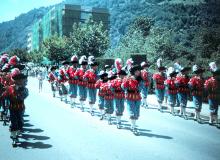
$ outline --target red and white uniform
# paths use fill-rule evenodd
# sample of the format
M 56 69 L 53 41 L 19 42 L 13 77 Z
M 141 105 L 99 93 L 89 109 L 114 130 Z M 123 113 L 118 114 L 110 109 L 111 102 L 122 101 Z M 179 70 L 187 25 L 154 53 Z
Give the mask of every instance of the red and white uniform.
M 90 69 L 86 71 L 83 77 L 83 80 L 84 78 L 87 82 L 87 86 L 88 88 L 95 89 L 96 88 L 95 85 L 98 78 L 97 75 L 94 70 Z
M 188 84 L 189 84 L 189 85 L 192 90 L 192 94 L 191 92 L 192 96 L 201 96 L 203 95 L 204 83 L 204 79 L 199 76 L 195 76 L 191 78 Z
M 69 80 L 69 84 L 77 84 L 78 83 L 78 79 L 75 78 L 75 76 L 76 68 L 75 68 L 72 66 L 70 66 L 67 71 L 68 72 L 66 72 L 69 78 L 68 82 Z
M 77 77 L 78 81 L 78 85 L 81 86 L 82 86 L 86 87 L 87 85 L 87 81 L 85 81 L 84 76 L 84 75 L 86 71 L 87 70 L 85 70 L 82 68 L 78 68 L 75 73 L 74 75 Z
M 156 72 L 153 76 L 153 81 L 154 79 L 156 89 L 160 89 L 161 90 L 165 89 L 165 87 L 164 83 L 166 79 L 166 78 L 165 74 L 157 73 Z
M 57 78 L 53 72 L 50 72 L 48 76 L 48 79 L 49 83 L 57 81 Z
M 175 84 L 175 78 L 169 78 L 165 80 L 165 84 L 167 87 L 167 94 L 177 94 L 177 88 Z
M 206 80 L 204 86 L 208 93 L 208 99 L 215 100 L 219 100 L 220 96 L 220 92 L 219 89 L 220 87 L 216 78 L 212 77 L 210 77 L 210 78 Z
M 178 87 L 178 91 L 179 93 L 183 93 L 188 94 L 189 93 L 189 89 L 188 84 L 190 79 L 188 78 L 190 77 L 180 74 L 178 75 L 177 76 L 175 82 L 175 83 Z
M 116 79 L 112 81 L 112 86 L 114 90 L 114 97 L 117 99 L 124 99 L 125 98 L 125 94 L 123 88 L 122 90 L 121 86 L 123 82 L 124 81 L 120 78 L 116 78 Z
M 151 76 L 149 72 L 145 70 L 142 70 L 141 73 L 142 80 L 144 81 L 144 85 L 145 87 L 149 87 L 150 83 L 150 78 Z
M 140 89 L 140 85 L 138 81 L 132 76 L 133 77 L 125 78 L 123 81 L 122 86 L 125 90 L 126 89 L 127 92 L 125 97 L 127 100 L 134 101 L 140 101 L 141 99 Z

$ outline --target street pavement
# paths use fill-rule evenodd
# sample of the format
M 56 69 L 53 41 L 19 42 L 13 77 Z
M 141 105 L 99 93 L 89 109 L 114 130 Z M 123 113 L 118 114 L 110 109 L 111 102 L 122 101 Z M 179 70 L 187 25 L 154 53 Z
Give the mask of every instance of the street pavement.
M 117 129 L 114 120 L 113 125 L 108 125 L 107 120 L 99 121 L 99 111 L 97 109 L 93 118 L 87 111 L 90 109 L 85 110 L 85 112 L 81 112 L 79 108 L 71 108 L 69 104 L 62 103 L 59 98 L 53 98 L 48 84 L 45 80 L 43 92 L 38 93 L 38 81 L 33 78 L 29 78 L 28 86 L 30 94 L 25 103 L 26 105 L 24 134 L 20 139 L 21 142 L 17 148 L 12 148 L 8 127 L 3 126 L 0 121 L 0 160 L 64 160 L 152 160 L 160 159 L 161 160 L 187 160 L 191 159 L 208 160 L 219 160 L 220 154 L 220 131 L 217 127 L 208 125 L 207 119 L 204 119 L 202 124 L 195 123 L 190 116 L 189 121 L 177 116 L 171 116 L 168 112 L 160 113 L 155 107 L 155 96 L 149 96 L 148 101 L 151 105 L 150 109 L 141 108 L 141 113 L 139 121 L 137 123 L 139 130 L 139 135 L 135 136 L 130 130 L 129 119 L 126 111 L 123 120 L 123 129 Z

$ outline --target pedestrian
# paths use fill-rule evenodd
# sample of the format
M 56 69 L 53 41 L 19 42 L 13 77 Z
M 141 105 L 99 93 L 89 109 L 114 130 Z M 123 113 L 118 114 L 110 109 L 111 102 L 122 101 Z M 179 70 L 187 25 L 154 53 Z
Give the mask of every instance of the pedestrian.
M 37 76 L 39 83 L 39 93 L 42 92 L 43 85 L 43 81 L 45 77 L 45 76 L 42 70 L 39 70 L 38 76 Z
M 165 91 L 165 87 L 164 83 L 166 79 L 166 75 L 165 72 L 166 68 L 162 65 L 162 59 L 158 59 L 157 62 L 158 72 L 154 74 L 153 75 L 153 80 L 155 88 L 155 91 L 158 103 L 158 110 L 162 112 L 163 112 L 162 104 L 164 99 Z
M 175 83 L 178 89 L 178 93 L 177 93 L 179 104 L 180 102 L 180 113 L 179 113 L 181 117 L 183 114 L 184 119 L 188 119 L 187 115 L 186 114 L 186 110 L 187 104 L 189 93 L 189 88 L 188 83 L 190 79 L 188 75 L 190 70 L 192 69 L 189 67 L 182 67 L 179 74 L 178 74 L 176 78 Z
M 191 94 L 193 98 L 193 102 L 195 109 L 195 113 L 194 120 L 195 120 L 200 123 L 201 121 L 200 113 L 201 113 L 203 99 L 204 85 L 204 79 L 202 75 L 204 71 L 204 69 L 203 69 L 197 65 L 194 65 L 192 69 L 194 74 L 195 74 L 190 80 L 188 84 L 189 84 L 189 89 L 190 87 Z
M 141 80 L 141 66 L 137 65 L 134 65 L 134 66 L 130 68 L 130 75 L 127 76 L 124 80 L 122 84 L 122 88 L 125 90 L 126 94 L 125 99 L 126 97 L 128 111 L 129 113 L 131 124 L 131 131 L 135 134 L 139 133 L 136 127 L 136 122 L 138 119 L 140 115 L 141 94 L 141 84 L 140 86 Z
M 71 58 L 71 63 L 70 61 L 71 66 L 68 68 L 67 73 L 67 74 L 69 78 L 68 83 L 69 81 L 69 87 L 70 103 L 71 107 L 75 107 L 76 106 L 77 90 L 78 79 L 76 78 L 75 73 L 77 69 L 78 62 L 78 58 L 77 55 L 73 55 Z
M 149 62 L 145 62 L 145 61 L 141 63 L 142 71 L 141 69 L 141 74 L 142 82 L 141 80 L 142 88 L 141 86 L 142 90 L 141 89 L 142 97 L 142 102 L 141 106 L 147 108 L 148 108 L 147 98 L 148 94 L 149 88 L 151 81 L 152 76 L 148 69 L 150 65 Z
M 173 67 L 169 67 L 167 72 L 167 76 L 168 76 L 166 80 L 165 79 L 166 92 L 167 90 L 168 104 L 170 109 L 170 113 L 173 115 L 175 115 L 174 108 L 176 102 L 177 96 L 177 88 L 175 84 L 175 80 L 177 73 Z
M 204 86 L 206 90 L 208 97 L 208 101 L 209 105 L 210 115 L 209 123 L 211 126 L 214 122 L 214 120 L 219 127 L 218 120 L 218 109 L 220 102 L 220 68 L 219 70 L 215 62 L 211 62 L 209 65 L 212 76 L 208 79 L 205 82 Z
M 87 90 L 86 85 L 87 87 L 87 82 L 84 78 L 84 75 L 87 69 L 88 61 L 87 62 L 87 57 L 85 56 L 81 56 L 80 60 L 79 58 L 79 63 L 81 66 L 81 67 L 77 69 L 74 75 L 75 75 L 75 76 L 78 80 L 78 89 L 79 99 L 81 107 L 81 111 L 84 112 L 84 104 L 87 98 Z

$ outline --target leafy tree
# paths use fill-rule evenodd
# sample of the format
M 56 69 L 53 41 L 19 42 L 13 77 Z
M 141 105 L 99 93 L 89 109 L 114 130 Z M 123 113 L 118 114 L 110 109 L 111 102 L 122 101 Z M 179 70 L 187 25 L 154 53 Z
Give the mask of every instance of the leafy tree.
M 28 51 L 27 53 L 27 49 L 23 49 L 17 48 L 12 50 L 8 52 L 6 53 L 8 53 L 10 57 L 15 55 L 19 57 L 21 62 L 24 63 L 29 62 L 30 61 L 30 57 Z
M 67 45 L 67 41 L 66 37 L 59 37 L 56 35 L 53 36 L 47 39 L 43 42 L 43 47 L 42 51 L 45 52 L 46 58 L 47 56 L 50 61 L 56 61 L 54 62 L 59 63 L 61 61 L 69 59 L 70 55 L 71 56 L 69 52 L 68 54 Z
M 140 31 L 138 32 L 142 33 L 143 37 L 147 37 L 149 35 L 152 24 L 153 26 L 153 22 L 150 18 L 146 17 L 137 17 L 131 24 L 129 27 L 129 32 L 134 33 L 132 32 Z
M 30 62 L 36 63 L 39 64 L 43 61 L 44 54 L 40 51 L 34 50 L 35 51 L 31 51 L 29 54 L 29 58 Z
M 82 55 L 93 55 L 97 57 L 103 56 L 106 50 L 107 50 L 109 46 L 109 42 L 108 31 L 106 31 L 103 29 L 103 25 L 104 24 L 100 23 L 99 24 L 90 19 L 84 23 L 76 24 L 73 25 L 73 30 L 71 33 L 67 43 L 69 53 L 73 52 L 73 53 L 81 56 Z

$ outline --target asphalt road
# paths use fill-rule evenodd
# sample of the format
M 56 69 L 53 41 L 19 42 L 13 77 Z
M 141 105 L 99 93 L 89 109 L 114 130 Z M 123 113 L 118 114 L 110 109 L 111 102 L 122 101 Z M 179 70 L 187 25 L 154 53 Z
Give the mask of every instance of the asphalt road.
M 135 136 L 129 129 L 129 120 L 126 112 L 123 118 L 123 129 L 117 129 L 115 124 L 109 126 L 106 120 L 100 121 L 98 115 L 97 109 L 94 118 L 88 112 L 82 112 L 77 108 L 72 109 L 69 104 L 65 104 L 57 98 L 53 98 L 49 91 L 46 88 L 42 93 L 38 93 L 37 86 L 37 79 L 29 78 L 29 87 L 30 95 L 26 101 L 25 125 L 23 137 L 20 139 L 21 143 L 17 148 L 12 148 L 9 136 L 8 127 L 3 127 L 0 121 L 0 160 L 25 160 L 29 159 L 34 160 L 110 160 L 153 160 L 157 159 L 164 160 L 187 160 L 191 159 L 208 160 L 219 160 L 220 154 L 220 129 L 213 126 L 209 126 L 205 120 L 203 124 L 199 124 L 192 120 L 185 120 L 177 116 L 172 116 L 168 113 L 161 113 L 153 108 L 147 110 L 141 107 L 141 115 L 138 122 L 139 136 Z

